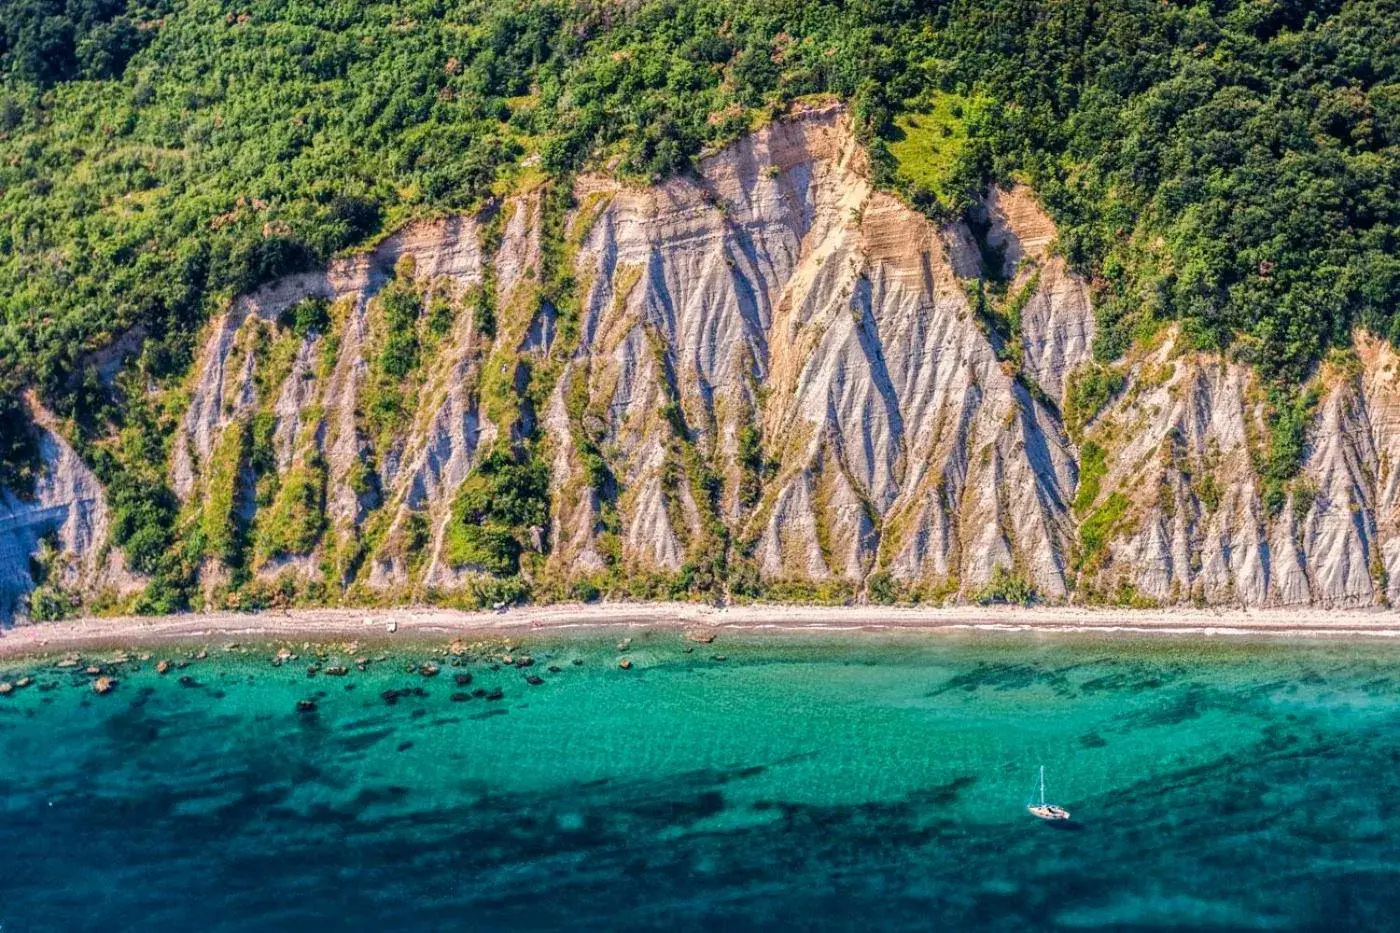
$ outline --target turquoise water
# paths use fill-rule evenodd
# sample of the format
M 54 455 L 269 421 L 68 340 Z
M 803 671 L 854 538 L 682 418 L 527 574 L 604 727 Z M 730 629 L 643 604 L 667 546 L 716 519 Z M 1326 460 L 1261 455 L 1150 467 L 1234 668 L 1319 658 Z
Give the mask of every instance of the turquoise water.
M 0 699 L 0 930 L 534 929 L 901 928 L 1391 927 L 1400 903 L 1400 650 L 1386 645 L 919 637 L 858 635 L 689 645 L 673 632 L 637 633 L 625 653 L 609 638 L 529 638 L 511 649 L 534 659 L 525 670 L 480 656 L 442 658 L 439 646 L 360 648 L 371 663 L 340 678 L 305 670 L 353 661 L 353 653 L 296 648 L 299 658 L 274 668 L 272 645 L 192 661 L 187 650 L 111 666 L 112 652 L 91 653 L 119 682 L 111 694 L 96 696 L 83 669 L 0 661 L 0 681 L 29 675 L 35 683 Z M 1071 825 L 1042 824 L 1024 811 L 1040 763 L 1046 765 L 1052 799 L 1075 813 Z M 154 662 L 167 656 L 188 664 L 160 676 Z M 406 669 L 427 660 L 442 666 L 433 678 Z

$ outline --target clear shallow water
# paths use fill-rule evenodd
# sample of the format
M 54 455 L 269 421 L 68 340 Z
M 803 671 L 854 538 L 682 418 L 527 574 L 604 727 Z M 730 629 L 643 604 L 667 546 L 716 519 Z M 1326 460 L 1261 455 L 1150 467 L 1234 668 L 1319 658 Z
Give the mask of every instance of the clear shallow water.
M 37 683 L 0 700 L 0 930 L 313 929 L 749 928 L 1130 927 L 1389 927 L 1400 902 L 1400 649 L 1372 644 L 1308 645 L 1036 639 L 1015 636 L 963 641 L 908 636 L 826 636 L 687 646 L 676 633 L 634 634 L 631 672 L 617 669 L 616 639 L 525 639 L 536 664 L 525 672 L 472 659 L 428 679 L 404 669 L 433 652 L 393 647 L 393 658 L 342 678 L 305 676 L 308 658 L 274 669 L 270 649 L 240 657 L 218 651 L 162 678 L 150 662 L 121 669 L 117 690 L 99 698 L 82 672 L 0 663 L 0 680 L 31 674 Z M 1076 813 L 1071 827 L 1040 823 L 1024 812 L 1041 761 L 1050 775 L 1051 798 Z M 452 702 L 451 694 L 500 686 L 505 698 Z M 388 704 L 383 690 L 423 688 Z

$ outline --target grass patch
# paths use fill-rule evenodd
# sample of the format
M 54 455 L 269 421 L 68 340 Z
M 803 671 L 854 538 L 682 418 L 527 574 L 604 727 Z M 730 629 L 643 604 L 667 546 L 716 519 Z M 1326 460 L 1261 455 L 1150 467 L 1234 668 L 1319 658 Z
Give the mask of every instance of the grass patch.
M 1093 441 L 1086 443 L 1082 449 L 1079 481 L 1072 507 L 1077 515 L 1081 516 L 1089 510 L 1097 499 L 1099 494 L 1102 480 L 1107 472 L 1106 451 Z
M 747 424 L 739 428 L 737 438 L 737 458 L 741 471 L 738 491 L 739 503 L 746 508 L 751 508 L 756 505 L 761 495 L 764 464 L 761 433 L 756 424 Z
M 1126 514 L 1130 503 L 1127 497 L 1116 491 L 1082 524 L 1080 531 L 1080 549 L 1076 559 L 1076 569 L 1089 570 L 1097 567 L 1105 548 L 1113 533 Z
M 935 91 L 930 98 L 914 105 L 911 109 L 895 118 L 893 131 L 887 143 L 888 149 L 895 162 L 898 177 L 919 191 L 930 195 L 946 207 L 954 200 L 950 184 L 958 158 L 968 139 L 967 118 L 974 101 L 961 95 Z
M 1081 437 L 1085 427 L 1109 402 L 1124 386 L 1124 377 L 1117 370 L 1097 362 L 1091 362 L 1072 371 L 1067 381 L 1064 411 L 1064 421 L 1069 437 L 1077 442 Z
M 309 462 L 293 467 L 284 478 L 270 510 L 260 515 L 256 544 L 257 553 L 262 558 L 308 554 L 314 549 L 325 528 L 326 467 L 320 457 L 313 457 Z
M 1263 501 L 1270 517 L 1278 516 L 1287 501 L 1290 488 L 1302 467 L 1306 451 L 1306 439 L 1307 431 L 1320 400 L 1320 392 L 1316 386 L 1303 391 L 1277 386 L 1269 390 L 1266 416 L 1267 438 L 1259 470 L 1263 479 Z
M 473 568 L 499 577 L 519 573 L 521 554 L 529 543 L 530 527 L 543 527 L 548 521 L 548 474 L 542 460 L 532 457 L 519 461 L 502 447 L 491 452 L 463 483 L 453 501 L 446 541 L 446 559 L 454 569 Z
M 778 580 L 767 583 L 757 597 L 761 601 L 785 603 L 797 603 L 813 605 L 848 605 L 856 595 L 855 586 L 845 579 L 832 578 L 824 581 L 794 580 Z
M 206 553 L 229 566 L 239 565 L 242 556 L 243 530 L 239 514 L 243 504 L 243 476 L 246 468 L 251 438 L 251 429 L 248 419 L 239 419 L 226 428 L 211 454 L 201 518 L 201 525 Z

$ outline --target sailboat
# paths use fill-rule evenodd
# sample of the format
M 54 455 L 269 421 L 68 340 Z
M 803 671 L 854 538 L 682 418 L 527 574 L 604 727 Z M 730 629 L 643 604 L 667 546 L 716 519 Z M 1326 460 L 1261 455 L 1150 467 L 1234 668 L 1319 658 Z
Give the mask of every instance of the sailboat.
M 1045 769 L 1043 764 L 1040 768 L 1040 804 L 1029 804 L 1027 808 L 1031 814 L 1041 819 L 1051 821 L 1066 820 L 1070 819 L 1071 814 L 1062 807 L 1052 804 L 1047 804 L 1045 796 Z

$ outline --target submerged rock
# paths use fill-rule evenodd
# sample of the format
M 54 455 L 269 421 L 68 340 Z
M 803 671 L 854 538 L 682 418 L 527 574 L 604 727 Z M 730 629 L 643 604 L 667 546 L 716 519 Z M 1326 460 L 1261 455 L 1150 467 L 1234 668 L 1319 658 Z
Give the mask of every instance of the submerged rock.
M 540 685 L 544 683 L 544 679 L 537 675 L 531 674 L 526 676 L 525 680 L 527 684 L 534 686 Z
M 454 683 L 458 686 L 466 686 L 471 684 L 473 679 L 471 673 L 459 673 L 454 675 Z
M 99 695 L 104 695 L 111 692 L 116 685 L 116 681 L 110 677 L 104 676 L 99 676 L 92 684 L 92 690 Z
M 160 660 L 156 666 L 156 672 L 161 675 L 167 674 L 171 669 L 171 662 L 168 660 Z
M 316 701 L 311 699 L 297 700 L 296 709 L 298 713 L 306 714 L 316 712 L 318 708 Z
M 418 670 L 421 675 L 425 677 L 436 677 L 441 670 L 438 665 L 429 662 L 421 664 Z

